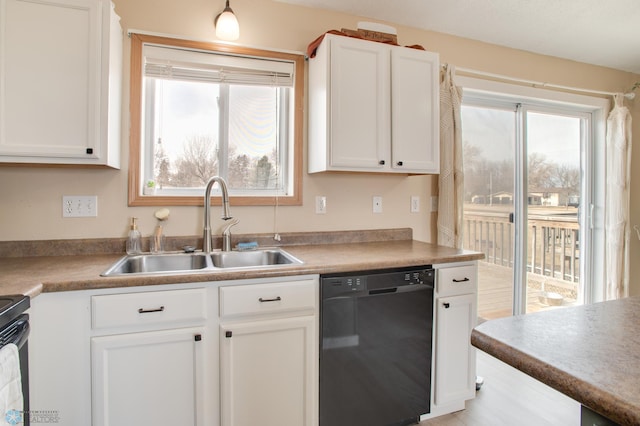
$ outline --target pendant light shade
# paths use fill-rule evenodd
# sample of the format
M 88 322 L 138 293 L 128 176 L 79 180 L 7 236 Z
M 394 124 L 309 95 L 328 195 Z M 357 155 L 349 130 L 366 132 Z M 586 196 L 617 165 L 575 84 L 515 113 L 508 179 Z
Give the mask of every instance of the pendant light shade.
M 236 17 L 229 5 L 229 0 L 226 0 L 226 5 L 223 11 L 215 19 L 214 23 L 216 31 L 216 36 L 220 39 L 230 41 L 239 39 L 239 25 Z

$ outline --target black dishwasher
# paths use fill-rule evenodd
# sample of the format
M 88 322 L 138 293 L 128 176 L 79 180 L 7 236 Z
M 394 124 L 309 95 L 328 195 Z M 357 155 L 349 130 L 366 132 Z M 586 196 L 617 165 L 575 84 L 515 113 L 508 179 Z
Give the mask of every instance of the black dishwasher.
M 370 426 L 405 425 L 417 423 L 420 415 L 430 412 L 431 367 L 433 312 L 434 270 L 429 266 L 366 271 L 354 273 L 325 275 L 321 276 L 320 297 L 320 426 Z

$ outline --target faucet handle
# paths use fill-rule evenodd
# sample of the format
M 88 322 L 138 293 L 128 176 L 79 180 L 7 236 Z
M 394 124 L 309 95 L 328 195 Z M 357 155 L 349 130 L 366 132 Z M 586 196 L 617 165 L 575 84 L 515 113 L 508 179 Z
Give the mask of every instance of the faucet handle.
M 230 228 L 238 224 L 240 220 L 237 218 L 229 217 L 223 220 L 230 220 L 230 222 L 226 223 L 223 229 L 223 234 L 228 233 L 230 233 Z
M 225 226 L 222 233 L 222 251 L 231 251 L 231 234 L 230 230 L 231 228 L 239 223 L 239 219 L 235 218 L 228 218 L 232 220 L 227 224 Z

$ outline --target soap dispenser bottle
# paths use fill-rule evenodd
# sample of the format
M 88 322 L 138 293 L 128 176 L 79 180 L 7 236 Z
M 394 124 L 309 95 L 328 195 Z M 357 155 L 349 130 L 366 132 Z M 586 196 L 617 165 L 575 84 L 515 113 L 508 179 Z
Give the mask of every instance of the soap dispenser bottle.
M 138 218 L 132 216 L 130 228 L 126 245 L 126 250 L 127 254 L 137 254 L 141 253 L 142 249 L 142 240 L 140 231 L 138 230 L 137 221 Z

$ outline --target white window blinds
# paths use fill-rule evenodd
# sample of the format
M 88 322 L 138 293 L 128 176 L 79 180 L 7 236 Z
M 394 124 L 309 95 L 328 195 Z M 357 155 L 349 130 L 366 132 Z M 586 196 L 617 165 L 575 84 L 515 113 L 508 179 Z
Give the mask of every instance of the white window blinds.
M 294 82 L 294 63 L 291 61 L 234 55 L 222 52 L 195 50 L 143 44 L 144 70 L 145 77 L 219 83 L 288 87 L 292 87 Z

